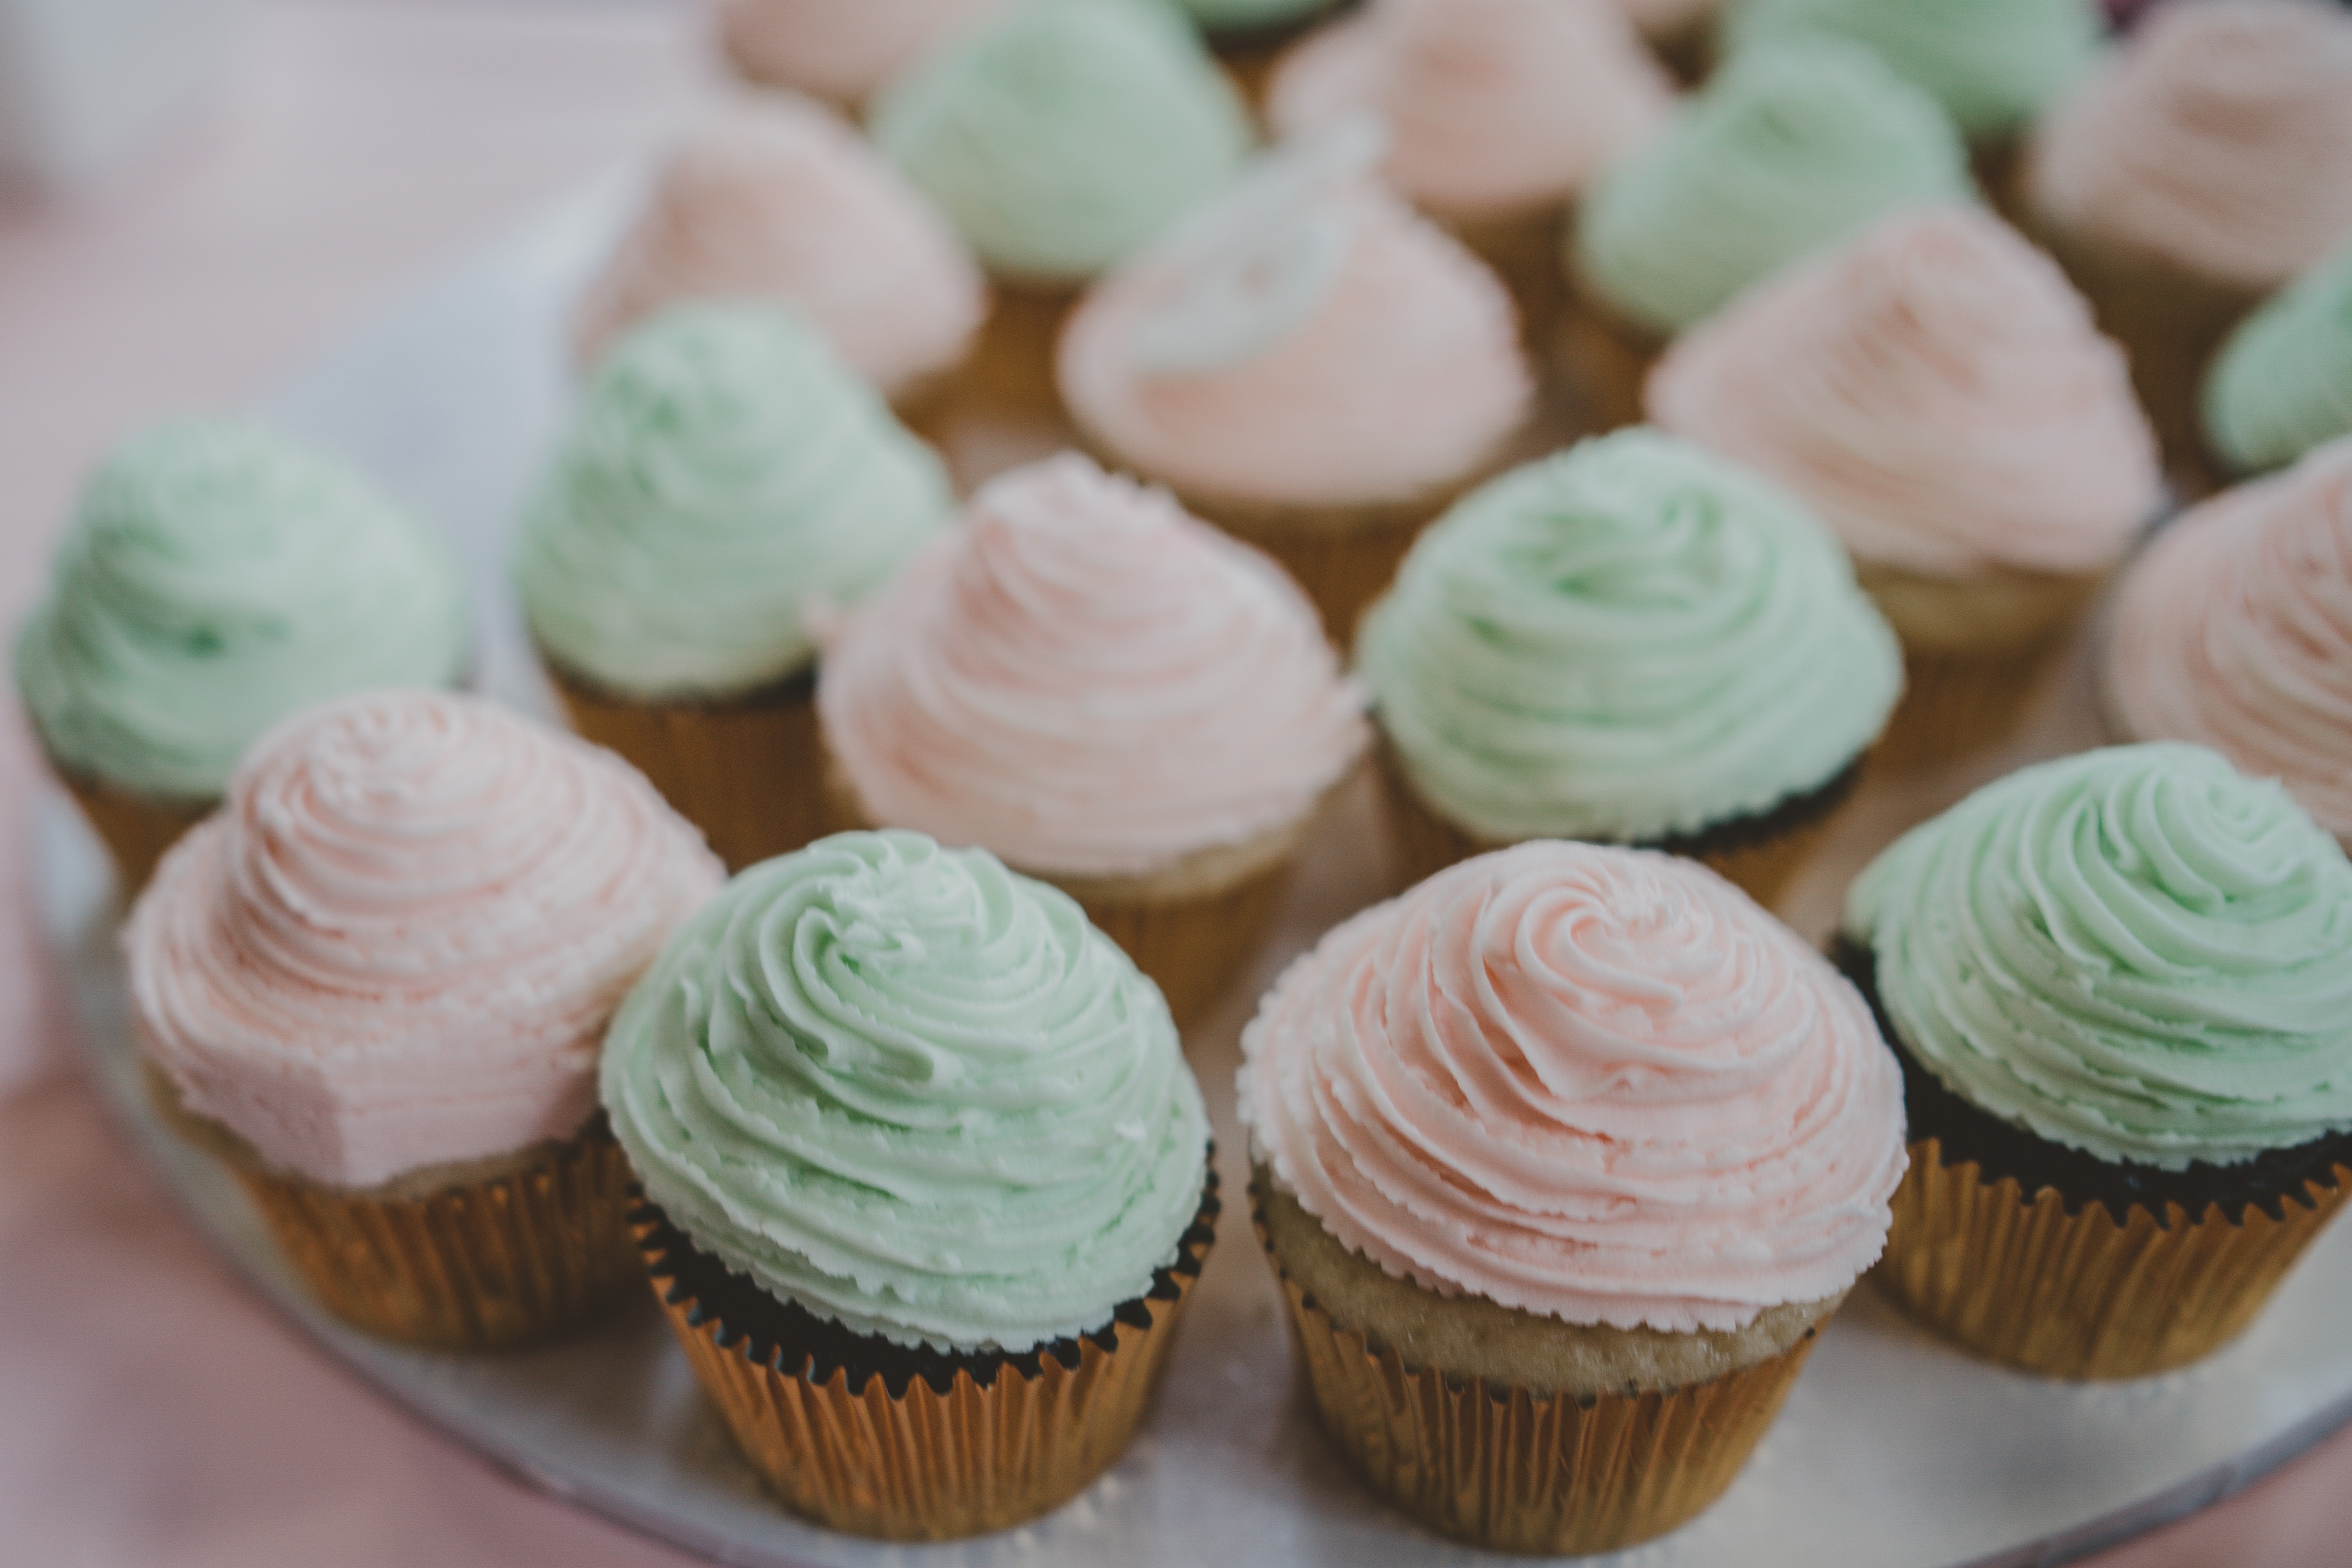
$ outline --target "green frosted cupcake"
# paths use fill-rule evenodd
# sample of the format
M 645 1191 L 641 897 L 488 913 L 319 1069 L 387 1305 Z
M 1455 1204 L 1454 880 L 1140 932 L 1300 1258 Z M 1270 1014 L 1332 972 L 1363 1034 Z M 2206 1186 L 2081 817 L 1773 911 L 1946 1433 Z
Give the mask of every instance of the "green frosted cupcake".
M 2352 244 L 2348 244 L 2253 313 L 2231 334 L 2207 376 L 2202 395 L 2202 421 L 2207 444 L 2229 473 L 2243 475 L 2288 466 L 2307 453 L 2352 432 Z

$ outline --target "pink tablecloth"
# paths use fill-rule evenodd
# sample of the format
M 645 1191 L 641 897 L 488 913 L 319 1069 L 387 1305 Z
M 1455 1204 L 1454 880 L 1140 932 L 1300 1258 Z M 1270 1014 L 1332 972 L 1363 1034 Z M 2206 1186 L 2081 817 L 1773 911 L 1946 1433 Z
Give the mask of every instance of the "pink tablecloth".
M 537 0 L 263 0 L 233 76 L 209 112 L 123 185 L 67 206 L 0 208 L 0 621 L 11 624 L 32 592 L 81 469 L 113 434 L 152 414 L 253 400 L 468 240 L 672 131 L 714 89 L 701 11 L 683 4 Z M 23 835 L 39 768 L 13 714 L 0 729 L 0 1562 L 50 1564 L 464 1564 L 677 1565 L 682 1559 L 515 1486 L 392 1411 L 268 1318 L 182 1224 L 66 1063 L 69 1028 L 28 910 Z M 2352 1562 L 2352 1435 L 2219 1509 L 2100 1560 L 2104 1568 L 2342 1568 Z

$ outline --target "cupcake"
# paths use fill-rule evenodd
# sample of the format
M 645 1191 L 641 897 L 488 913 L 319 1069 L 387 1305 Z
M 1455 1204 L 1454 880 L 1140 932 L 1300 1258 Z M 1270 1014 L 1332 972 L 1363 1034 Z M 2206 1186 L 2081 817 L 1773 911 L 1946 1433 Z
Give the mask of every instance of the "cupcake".
M 601 362 L 522 521 L 514 573 L 530 631 L 575 728 L 632 760 L 734 869 L 805 843 L 823 831 L 823 787 L 814 718 L 816 647 L 810 623 L 871 593 L 949 520 L 954 503 L 937 457 L 893 421 L 876 393 L 841 365 L 814 329 L 772 307 L 696 304 L 671 307 L 623 336 Z
M 1087 444 L 1108 462 L 1175 491 L 1192 509 L 1273 554 L 1306 586 L 1334 640 L 1345 643 L 1362 607 L 1385 586 L 1415 534 L 1455 496 L 1502 465 L 1535 413 L 1534 386 L 1503 287 L 1454 240 L 1412 213 L 1370 177 L 1381 146 L 1378 127 L 1361 119 L 1303 138 L 1265 159 L 1227 195 L 1092 291 L 1071 319 L 1057 356 L 1064 401 Z
M 2244 320 L 2229 337 L 2204 382 L 2201 402 L 2204 453 L 2231 475 L 2253 474 L 2290 465 L 2315 448 L 2352 434 L 2352 243 L 2348 243 Z
M 960 40 L 896 82 L 877 106 L 871 131 L 883 151 L 952 221 L 995 283 L 994 303 L 971 367 L 976 390 L 996 404 L 1028 411 L 1053 406 L 1052 345 L 1069 306 L 1084 285 L 1147 245 L 1235 176 L 1252 138 L 1244 108 L 1184 19 L 1160 5 L 1102 4 L 1097 0 L 1026 0 L 1005 16 Z
M 1799 938 L 1706 869 L 1663 854 L 1539 841 L 1462 863 L 1338 927 L 1286 973 L 1244 1034 L 1238 1110 L 1250 1136 L 1255 1210 L 1322 1424 L 1349 1461 L 1388 1500 L 1433 1529 L 1486 1548 L 1550 1555 L 1609 1551 L 1671 1531 L 1721 1495 L 1773 1416 L 1824 1322 L 1882 1249 L 1905 1157 L 1900 1075 L 1860 997 Z
M 1873 997 L 1886 1037 L 1903 1060 L 1913 1148 L 1879 1281 L 1909 1312 L 1979 1356 L 2053 1377 L 2135 1378 L 2192 1363 L 2242 1333 L 2352 1186 L 2352 862 L 2275 783 L 2247 779 L 2203 747 L 2166 743 L 2097 750 L 2012 773 L 1901 839 L 1854 883 L 1845 909 L 1843 961 Z
M 2338 843 L 2352 845 L 2352 436 L 2316 450 L 2287 474 L 2242 486 L 2188 513 L 2136 560 L 2119 585 L 2101 685 L 2113 728 L 2128 740 L 2191 742 L 2213 747 L 2250 777 L 2277 779 Z
M 1800 503 L 1760 478 L 1654 432 L 1638 429 L 1595 441 L 1510 473 L 1464 500 L 1415 546 L 1391 591 L 1367 614 L 1356 650 L 1381 734 L 1392 837 L 1409 876 L 1417 880 L 1465 857 L 1526 840 L 1564 838 L 1655 848 L 1703 860 L 1767 903 L 1812 847 L 1895 706 L 1903 678 L 1896 640 L 1859 588 L 1836 540 Z
M 573 323 L 582 362 L 590 364 L 625 328 L 680 299 L 763 300 L 793 309 L 819 331 L 847 366 L 877 387 L 903 418 L 919 419 L 940 409 L 951 375 L 971 349 L 987 308 L 981 275 L 950 227 L 843 121 L 805 99 L 776 93 L 739 100 L 677 146 L 659 171 L 646 204 L 581 302 Z
M 343 698 L 289 718 L 257 744 L 233 781 L 226 808 L 192 831 L 164 861 L 124 932 L 133 1020 L 154 1088 L 171 1117 L 234 1168 L 293 1267 L 329 1312 L 372 1333 L 428 1346 L 479 1349 L 543 1337 L 604 1306 L 636 1273 L 624 1218 L 625 1171 L 595 1103 L 595 1061 L 606 1021 L 675 925 L 719 888 L 721 873 L 696 833 L 618 758 L 476 698 L 387 689 Z
M 959 35 L 1009 10 L 1017 0 L 720 0 L 719 25 L 722 45 L 738 71 L 755 82 L 803 91 L 855 113 L 877 89 Z
M 1901 766 L 1939 765 L 2000 738 L 2028 704 L 2081 611 L 2163 502 L 2157 452 L 2118 350 L 2095 331 L 2086 307 L 2052 261 L 1980 207 L 1941 206 L 1891 217 L 1855 240 L 1786 269 L 1675 342 L 1648 379 L 1643 401 L 1654 423 L 1782 483 L 1813 507 L 1852 552 L 1859 577 L 1905 644 L 1906 690 L 1877 755 Z
M 1368 111 L 1386 121 L 1394 136 L 1382 172 L 1391 185 L 1465 242 L 1512 289 L 1529 344 L 1548 358 L 1564 299 L 1559 238 L 1571 203 L 1601 172 L 1663 130 L 1673 107 L 1673 89 L 1615 0 L 1378 0 L 1362 16 L 1318 34 L 1285 59 L 1269 95 L 1269 118 L 1276 134 L 1289 138 Z
M 48 591 L 19 627 L 14 663 L 19 693 L 44 753 L 108 847 L 125 899 L 143 885 L 164 850 L 217 805 L 240 757 L 255 739 L 289 713 L 344 692 L 384 684 L 457 685 L 467 668 L 468 637 L 464 595 L 454 559 L 425 529 L 354 471 L 254 420 L 184 419 L 157 424 L 119 444 L 89 479 L 53 560 Z
M 2352 239 L 2352 17 L 2297 0 L 2223 0 L 2158 7 L 2108 66 L 2052 114 L 2036 133 L 2025 172 L 2025 211 L 2035 231 L 2090 297 L 2105 329 L 2124 343 L 2137 384 L 2170 459 L 2188 464 L 2197 453 L 2197 393 L 2206 364 L 2232 325 L 2262 298 Z
M 1637 421 L 1642 377 L 1667 341 L 1779 268 L 1906 208 L 1972 199 L 1965 149 L 1940 107 L 1859 46 L 1824 38 L 1747 51 L 1711 78 L 1664 135 L 1607 172 L 1579 207 L 1568 259 L 1576 298 L 1570 353 L 1595 413 L 1609 425 Z
M 1115 1460 L 1138 1426 L 1213 1235 L 1216 1209 L 1203 1106 L 1158 993 L 1070 899 L 975 851 L 950 852 L 914 833 L 841 834 L 742 873 L 679 931 L 614 1020 L 603 1055 L 602 1099 L 646 1198 L 636 1226 L 656 1292 L 689 1361 L 750 1461 L 789 1506 L 835 1529 L 898 1539 L 947 1538 L 1009 1527 L 1060 1505 Z
M 854 823 L 918 830 L 950 845 L 984 847 L 1023 873 L 1058 885 L 1158 983 L 1180 1022 L 1214 998 L 1248 962 L 1278 904 L 1291 862 L 1325 798 L 1353 773 L 1369 740 L 1360 689 L 1343 679 L 1307 601 L 1270 560 L 1185 514 L 1176 503 L 1068 455 L 1003 476 L 982 490 L 966 517 L 850 620 L 826 651 L 818 700 L 822 736 L 845 818 Z

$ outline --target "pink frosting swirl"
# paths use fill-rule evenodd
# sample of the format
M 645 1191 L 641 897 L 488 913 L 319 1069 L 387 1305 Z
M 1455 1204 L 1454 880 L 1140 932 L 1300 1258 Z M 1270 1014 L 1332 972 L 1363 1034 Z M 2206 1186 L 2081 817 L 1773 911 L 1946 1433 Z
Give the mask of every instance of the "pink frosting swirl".
M 2352 848 L 2352 436 L 2319 448 L 2285 473 L 2233 489 L 2189 512 L 2164 531 L 2128 571 L 2121 587 L 2105 669 L 2105 691 L 2116 720 L 2132 739 L 2198 742 L 2220 751 L 2245 775 L 2278 779 L 2324 828 Z
M 950 37 L 1011 7 L 1015 0 L 723 0 L 719 18 L 722 41 L 740 69 L 755 80 L 809 91 L 840 103 L 855 105 Z
M 1019 870 L 1076 875 L 1113 875 L 1157 869 L 1197 850 L 1240 843 L 1298 821 L 1354 764 L 1369 740 L 1361 689 L 1342 677 L 1306 597 L 1265 557 L 1186 514 L 1171 500 L 1067 455 L 1003 475 L 979 492 L 963 526 L 932 546 L 851 619 L 823 657 L 818 700 L 825 742 L 867 813 L 880 825 L 918 829 L 951 846 L 983 846 Z
M 581 303 L 574 335 L 583 360 L 593 360 L 617 331 L 663 306 L 684 299 L 765 299 L 793 308 L 822 333 L 846 362 L 891 397 L 953 368 L 964 359 L 986 310 L 982 277 L 949 224 L 832 111 L 790 94 L 739 99 L 670 153 L 644 210 Z
M 1778 479 L 1811 503 L 1859 559 L 1927 573 L 1956 577 L 2000 567 L 2068 573 L 2098 570 L 2119 558 L 2161 502 L 2157 445 L 2133 394 L 2123 353 L 2096 331 L 2087 307 L 2051 260 L 1984 210 L 1948 206 L 1895 216 L 1853 242 L 1783 271 L 1678 340 L 1648 379 L 1643 402 L 1653 423 Z
M 1286 58 L 1270 89 L 1266 113 L 1277 135 L 1288 136 L 1330 125 L 1355 112 L 1373 111 L 1387 120 L 1394 138 L 1385 167 L 1387 178 L 1417 205 L 1451 218 L 1480 217 L 1557 204 L 1582 189 L 1603 167 L 1633 149 L 1665 124 L 1675 100 L 1671 84 L 1633 30 L 1620 0 L 1379 0 L 1365 15 L 1320 32 Z
M 718 888 L 724 874 L 696 832 L 618 758 L 478 699 L 443 693 L 379 690 L 310 709 L 257 742 L 232 782 L 226 807 L 181 841 L 133 910 L 125 934 L 131 999 L 145 1047 L 193 1112 L 228 1125 L 271 1162 L 326 1185 L 364 1188 L 420 1167 L 508 1153 L 575 1132 L 594 1111 L 597 1053 L 606 1019 L 673 927 Z
M 1465 1291 L 1562 1321 L 1678 1333 L 1740 1328 L 1769 1306 L 1825 1299 L 1848 1287 L 1882 1251 L 1906 1155 L 1900 1073 L 1858 993 L 1792 933 L 1705 867 L 1655 852 L 1540 840 L 1462 863 L 1336 928 L 1282 977 L 1244 1034 L 1239 1107 L 1255 1151 L 1333 1236 L 1388 1270 L 1444 1294 Z
M 2157 255 L 2218 282 L 2257 291 L 2284 284 L 2352 235 L 2352 18 L 2305 0 L 2218 0 L 2159 7 L 2105 72 L 2059 110 L 2038 135 L 2029 176 L 2031 204 L 2065 231 Z

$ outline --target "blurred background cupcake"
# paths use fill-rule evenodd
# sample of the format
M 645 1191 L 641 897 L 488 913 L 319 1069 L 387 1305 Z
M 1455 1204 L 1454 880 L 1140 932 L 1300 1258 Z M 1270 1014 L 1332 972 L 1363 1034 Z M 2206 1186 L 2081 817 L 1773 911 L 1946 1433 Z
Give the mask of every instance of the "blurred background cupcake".
M 44 753 L 110 850 L 121 894 L 134 895 L 167 847 L 217 804 L 244 750 L 279 718 L 330 696 L 372 685 L 458 684 L 470 656 L 466 602 L 454 559 L 418 523 L 354 471 L 254 420 L 186 419 L 157 424 L 117 444 L 89 479 L 53 559 L 48 590 L 18 629 L 14 661 L 18 690 Z
M 521 521 L 514 574 L 530 634 L 575 729 L 630 758 L 705 835 L 731 869 L 801 845 L 822 832 L 823 789 L 815 737 L 815 620 L 870 594 L 950 519 L 954 502 L 937 455 L 896 423 L 876 392 L 840 364 L 814 329 L 772 306 L 674 305 L 622 335 L 600 362 Z
M 2203 478 L 2256 474 L 2287 466 L 2321 445 L 2352 434 L 2352 239 L 2252 314 L 2231 332 L 2207 373 L 2201 395 Z
M 879 88 L 950 40 L 1012 8 L 1020 0 L 719 0 L 719 35 L 731 64 L 751 81 L 798 90 L 824 99 L 855 115 Z

